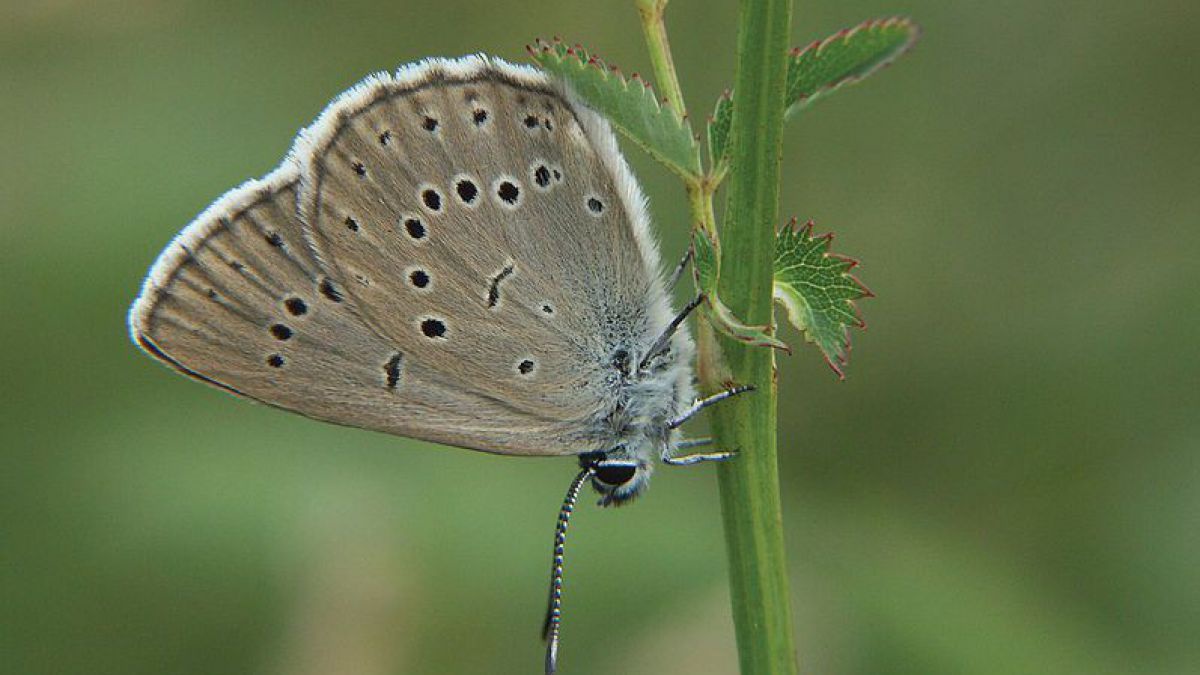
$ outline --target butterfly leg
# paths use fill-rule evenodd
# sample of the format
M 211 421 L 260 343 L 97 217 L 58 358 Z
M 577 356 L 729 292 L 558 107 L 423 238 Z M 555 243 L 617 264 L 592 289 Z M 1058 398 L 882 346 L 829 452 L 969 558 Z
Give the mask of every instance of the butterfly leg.
M 698 399 L 682 414 L 669 422 L 667 426 L 671 429 L 677 428 L 704 409 L 712 405 L 731 397 L 745 392 L 754 390 L 753 385 L 744 385 L 742 386 L 735 386 L 705 398 Z
M 666 464 L 673 466 L 688 466 L 702 462 L 713 461 L 725 461 L 734 457 L 736 453 L 724 451 L 707 453 L 696 453 L 679 456 L 673 456 L 667 455 L 662 457 L 662 461 Z
M 666 464 L 674 466 L 686 466 L 708 461 L 724 461 L 736 456 L 733 452 L 722 451 L 703 453 L 695 453 L 678 456 L 673 456 L 672 451 L 706 446 L 712 444 L 713 438 L 705 438 L 684 440 L 676 444 L 674 448 L 668 448 L 662 453 L 661 460 Z
M 694 254 L 693 250 L 690 246 L 685 254 L 671 274 L 667 282 L 667 289 L 668 293 L 672 292 L 692 259 Z

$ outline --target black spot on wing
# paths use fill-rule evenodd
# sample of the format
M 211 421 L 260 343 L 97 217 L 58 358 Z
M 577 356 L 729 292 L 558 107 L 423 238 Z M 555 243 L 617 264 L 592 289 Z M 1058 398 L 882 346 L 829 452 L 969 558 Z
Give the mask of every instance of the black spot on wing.
M 343 296 L 333 281 L 327 278 L 323 278 L 319 285 L 319 290 L 324 297 L 333 302 L 340 303 L 343 301 Z
M 286 309 L 292 316 L 300 316 L 306 314 L 308 310 L 307 305 L 304 300 L 298 297 L 290 297 L 285 300 L 284 303 Z
M 384 367 L 387 388 L 392 389 L 396 388 L 401 378 L 403 357 L 403 353 L 397 352 L 385 363 Z
M 424 270 L 418 269 L 412 271 L 409 275 L 410 283 L 415 287 L 421 289 L 426 288 L 431 281 L 429 274 Z
M 497 196 L 505 203 L 511 205 L 517 205 L 520 195 L 520 189 L 513 181 L 505 181 L 501 181 L 497 189 Z
M 478 194 L 478 189 L 474 182 L 465 178 L 458 181 L 456 185 L 456 191 L 461 201 L 466 204 L 470 204 L 474 202 Z
M 445 339 L 447 329 L 445 324 L 442 320 L 434 318 L 427 318 L 421 321 L 420 327 L 423 334 L 427 337 L 433 339 Z
M 407 218 L 404 222 L 404 226 L 408 235 L 415 240 L 423 239 L 427 233 L 425 226 L 419 218 Z
M 498 306 L 500 299 L 500 293 L 499 289 L 500 283 L 514 273 L 514 265 L 510 263 L 492 278 L 488 291 L 487 304 L 488 308 L 494 308 Z

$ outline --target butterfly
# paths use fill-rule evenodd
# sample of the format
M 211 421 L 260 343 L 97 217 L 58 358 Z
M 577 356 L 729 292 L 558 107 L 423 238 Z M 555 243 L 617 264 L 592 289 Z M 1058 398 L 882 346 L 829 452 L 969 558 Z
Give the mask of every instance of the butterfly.
M 302 130 L 280 166 L 262 178 L 250 180 L 216 200 L 177 236 L 155 261 L 129 314 L 130 335 L 145 352 L 183 374 L 233 394 L 320 420 L 492 453 L 578 457 L 580 467 L 560 511 L 545 631 L 548 673 L 556 669 L 561 607 L 563 552 L 568 521 L 583 484 L 590 482 L 606 507 L 626 503 L 645 490 L 657 460 L 673 465 L 727 459 L 729 452 L 678 454 L 701 443 L 681 439 L 678 427 L 708 405 L 749 389 L 741 386 L 698 400 L 693 385 L 693 345 L 683 321 L 703 298 L 673 312 L 668 295 L 689 257 L 665 280 L 644 197 L 606 121 L 561 83 L 540 72 L 483 55 L 429 60 L 367 78 L 332 101 L 312 125 Z

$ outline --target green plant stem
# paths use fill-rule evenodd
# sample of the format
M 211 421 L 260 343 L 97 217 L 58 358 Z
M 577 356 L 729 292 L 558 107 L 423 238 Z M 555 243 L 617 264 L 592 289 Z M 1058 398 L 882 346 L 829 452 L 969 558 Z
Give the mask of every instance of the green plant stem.
M 797 669 L 792 627 L 776 457 L 776 390 L 772 349 L 749 347 L 717 336 L 703 320 L 698 328 L 700 386 L 709 394 L 736 382 L 754 384 L 758 391 L 714 408 L 713 433 L 719 446 L 740 452 L 738 457 L 718 470 L 730 579 L 730 592 L 742 675 L 793 675 Z M 778 219 L 778 200 L 791 0 L 742 0 L 738 38 L 738 55 L 731 148 L 733 171 L 723 235 L 720 293 L 737 315 L 753 323 L 772 324 L 774 225 Z M 685 110 L 671 55 L 663 15 L 667 0 L 636 0 L 657 82 L 681 113 Z M 720 179 L 709 174 L 697 180 L 685 180 L 694 226 L 716 234 L 713 197 Z
M 665 23 L 665 10 L 669 0 L 637 0 L 636 4 L 652 65 L 655 82 L 664 93 L 669 103 L 678 110 L 681 116 L 686 116 L 686 108 L 675 68 Z M 699 227 L 710 233 L 712 240 L 717 241 L 716 228 L 712 202 L 715 185 L 706 176 L 695 180 L 685 178 L 689 207 L 694 227 Z
M 742 675 L 790 675 L 797 672 L 779 492 L 776 447 L 777 396 L 773 350 L 749 347 L 701 332 L 704 342 L 717 341 L 732 382 L 755 385 L 758 390 L 727 405 L 714 407 L 713 430 L 718 443 L 739 452 L 738 458 L 719 467 L 718 475 L 728 558 L 732 606 Z M 772 287 L 775 228 L 778 219 L 781 152 L 791 0 L 741 0 L 734 96 L 728 200 L 722 229 L 720 295 L 740 318 L 752 324 L 773 324 Z M 701 364 L 702 387 L 713 391 L 726 383 L 704 378 L 720 377 L 725 368 Z
M 664 93 L 668 102 L 683 116 L 688 115 L 675 68 L 665 23 L 665 11 L 669 0 L 637 0 L 636 4 L 652 65 L 655 82 Z M 715 220 L 712 203 L 715 186 L 706 176 L 697 180 L 685 179 L 693 227 L 699 227 L 710 233 L 712 240 L 717 241 Z
M 665 26 L 665 10 L 669 0 L 637 0 L 637 6 L 642 22 L 643 30 L 648 46 L 656 81 L 670 105 L 674 107 L 681 117 L 686 117 L 687 111 L 675 69 Z

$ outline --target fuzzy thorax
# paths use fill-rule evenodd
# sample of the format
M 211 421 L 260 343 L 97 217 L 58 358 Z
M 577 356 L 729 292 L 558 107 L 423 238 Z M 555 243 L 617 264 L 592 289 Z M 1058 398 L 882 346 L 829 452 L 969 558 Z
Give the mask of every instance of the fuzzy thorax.
M 612 365 L 618 375 L 611 402 L 593 422 L 604 441 L 602 451 L 581 456 L 581 463 L 597 465 L 598 470 L 592 477 L 592 485 L 602 496 L 600 504 L 604 506 L 619 506 L 636 497 L 647 488 L 657 459 L 669 454 L 678 440 L 678 431 L 671 428 L 670 422 L 688 408 L 694 398 L 693 377 L 691 365 L 694 348 L 690 335 L 682 327 L 671 338 L 668 349 L 651 357 L 644 367 L 640 365 L 654 341 L 647 340 L 637 351 L 626 352 L 619 347 Z M 606 475 L 605 466 L 611 469 Z

